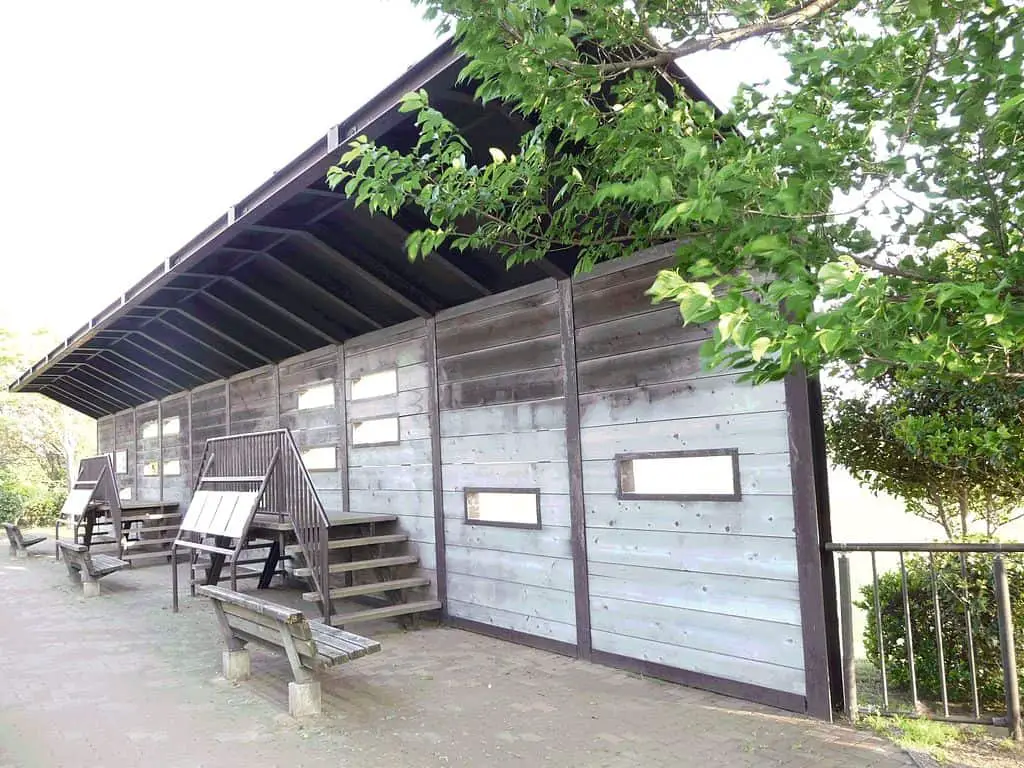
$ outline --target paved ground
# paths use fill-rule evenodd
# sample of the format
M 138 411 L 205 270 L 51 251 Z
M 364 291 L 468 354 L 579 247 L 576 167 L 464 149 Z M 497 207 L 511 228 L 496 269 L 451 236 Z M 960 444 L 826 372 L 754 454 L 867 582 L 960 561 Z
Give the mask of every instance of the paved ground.
M 783 714 L 776 711 L 455 630 L 430 628 L 408 633 L 386 624 L 362 630 L 382 640 L 384 651 L 333 671 L 324 683 L 325 715 L 301 722 L 287 716 L 288 667 L 283 657 L 253 651 L 253 679 L 236 686 L 218 678 L 221 644 L 206 602 L 185 597 L 180 615 L 170 613 L 169 570 L 161 566 L 125 572 L 104 579 L 104 596 L 86 601 L 67 580 L 63 566 L 46 557 L 10 561 L 0 552 L 0 768 L 52 768 L 97 764 L 109 767 L 199 768 L 249 765 L 354 768 L 418 768 L 422 766 L 531 766 L 657 767 L 831 766 L 836 768 L 910 766 L 912 761 L 891 746 L 861 733 Z M 292 600 L 279 589 L 273 599 Z

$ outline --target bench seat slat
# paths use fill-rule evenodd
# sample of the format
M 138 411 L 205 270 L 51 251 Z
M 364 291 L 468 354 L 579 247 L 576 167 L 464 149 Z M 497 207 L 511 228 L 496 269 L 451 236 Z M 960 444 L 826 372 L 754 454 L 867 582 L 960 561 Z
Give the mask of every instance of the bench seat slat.
M 358 658 L 363 656 L 370 652 L 365 644 L 353 641 L 348 638 L 339 636 L 329 632 L 325 632 L 316 628 L 311 623 L 311 628 L 313 639 L 317 641 L 318 646 L 332 647 L 347 654 L 352 658 Z
M 380 651 L 381 646 L 380 642 L 340 629 L 331 626 L 318 621 L 310 622 L 310 626 L 314 633 L 319 631 L 353 644 L 365 647 L 369 653 Z

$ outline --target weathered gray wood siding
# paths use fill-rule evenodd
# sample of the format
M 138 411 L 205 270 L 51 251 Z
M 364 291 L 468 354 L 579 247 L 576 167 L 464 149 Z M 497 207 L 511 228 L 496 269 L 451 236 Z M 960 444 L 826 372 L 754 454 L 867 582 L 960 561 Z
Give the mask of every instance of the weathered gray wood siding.
M 431 445 L 428 408 L 430 395 L 425 321 L 416 320 L 352 340 L 344 346 L 345 362 L 349 492 L 351 513 L 398 514 L 400 531 L 409 535 L 409 553 L 419 557 L 418 574 L 431 579 L 431 585 L 421 596 L 436 595 L 436 566 Z M 351 439 L 353 428 L 362 421 L 396 416 L 399 420 L 398 442 L 390 445 L 355 445 Z M 396 371 L 398 393 L 356 400 L 352 398 L 352 385 L 358 378 L 390 370 Z
M 242 434 L 277 429 L 277 394 L 275 390 L 273 367 L 267 366 L 238 375 L 229 381 L 230 397 L 230 415 L 229 420 L 230 434 Z
M 449 614 L 457 617 L 571 644 L 576 641 L 559 306 L 555 282 L 549 281 L 470 304 L 437 317 L 438 382 Z M 539 489 L 542 527 L 538 530 L 468 524 L 465 519 L 465 488 Z
M 211 438 L 227 435 L 226 391 L 224 382 L 220 381 L 191 390 L 191 410 L 190 431 L 194 466 L 193 477 L 197 476 L 201 469 L 206 441 Z
M 134 493 L 136 466 L 136 444 L 134 432 L 134 413 L 131 409 L 115 414 L 114 442 L 115 466 L 116 472 L 116 454 L 122 451 L 126 453 L 125 472 L 117 472 L 117 482 L 119 491 L 129 490 L 134 498 Z
M 328 515 L 342 512 L 342 479 L 339 473 L 339 453 L 342 443 L 338 404 L 340 386 L 337 381 L 338 359 L 337 347 L 331 346 L 281 362 L 278 371 L 279 405 L 279 425 L 291 430 L 300 452 L 321 447 L 329 447 L 335 449 L 334 464 L 330 469 L 309 469 L 310 475 Z M 334 396 L 330 404 L 312 408 L 299 409 L 299 398 L 309 389 L 327 384 L 333 388 Z
M 102 454 L 113 454 L 115 441 L 115 415 L 109 415 L 101 418 L 97 420 L 97 455 Z
M 133 498 L 139 500 L 159 500 L 161 489 L 161 463 L 159 431 L 159 407 L 155 402 L 136 407 L 135 441 L 136 449 L 136 458 L 135 465 L 136 479 Z M 153 474 L 154 467 L 157 474 Z
M 161 402 L 161 457 L 161 471 L 163 475 L 163 500 L 185 502 L 190 498 L 190 460 L 189 451 L 190 437 L 188 392 L 165 399 Z M 174 435 L 169 428 L 171 423 L 177 420 L 178 432 Z
M 698 349 L 708 329 L 681 327 L 677 306 L 655 307 L 644 294 L 661 263 L 655 262 L 596 274 L 573 285 L 593 649 L 796 694 L 804 694 L 804 670 L 785 397 L 782 383 L 755 387 L 737 382 L 737 375 L 702 371 Z M 618 500 L 616 484 L 616 453 L 738 448 L 743 499 L 739 502 Z

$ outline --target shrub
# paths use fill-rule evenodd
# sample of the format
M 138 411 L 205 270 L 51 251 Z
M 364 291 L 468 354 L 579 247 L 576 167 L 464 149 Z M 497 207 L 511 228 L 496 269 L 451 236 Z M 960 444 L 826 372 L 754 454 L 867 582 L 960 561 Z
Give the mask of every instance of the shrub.
M 971 702 L 971 688 L 965 605 L 968 599 L 971 611 L 979 695 L 983 706 L 1002 710 L 1005 701 L 991 555 L 966 555 L 966 584 L 962 575 L 959 555 L 942 553 L 934 555 L 937 580 L 948 695 L 951 702 Z M 931 573 L 927 556 L 913 556 L 906 559 L 907 580 L 916 673 L 919 697 L 925 700 L 941 700 L 940 676 Z M 906 635 L 901 576 L 898 569 L 879 575 L 878 585 L 888 682 L 892 689 L 910 690 L 910 677 L 906 651 Z M 1024 563 L 1018 558 L 1004 556 L 1008 575 L 1018 668 L 1024 664 Z M 856 603 L 868 616 L 863 639 L 868 659 L 879 668 L 878 634 L 874 611 L 874 587 L 869 584 L 861 589 L 862 602 Z
M 12 473 L 0 468 L 0 522 L 8 522 L 17 523 L 22 515 L 27 495 L 27 491 Z
M 66 488 L 52 488 L 36 489 L 25 501 L 22 513 L 23 522 L 28 526 L 35 527 L 52 525 L 56 520 L 68 492 Z

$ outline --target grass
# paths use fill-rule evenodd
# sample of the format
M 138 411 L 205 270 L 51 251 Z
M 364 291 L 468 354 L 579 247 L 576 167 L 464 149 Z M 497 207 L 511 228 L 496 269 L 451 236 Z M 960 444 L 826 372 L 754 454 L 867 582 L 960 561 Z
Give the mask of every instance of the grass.
M 946 750 L 954 746 L 969 740 L 973 736 L 970 729 L 944 722 L 898 716 L 867 715 L 860 721 L 877 734 L 892 741 L 903 748 L 925 752 L 940 760 L 947 759 Z

